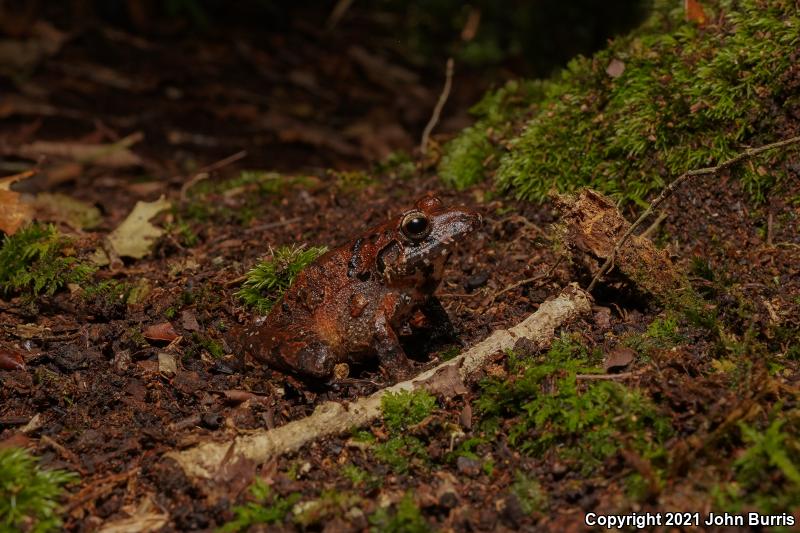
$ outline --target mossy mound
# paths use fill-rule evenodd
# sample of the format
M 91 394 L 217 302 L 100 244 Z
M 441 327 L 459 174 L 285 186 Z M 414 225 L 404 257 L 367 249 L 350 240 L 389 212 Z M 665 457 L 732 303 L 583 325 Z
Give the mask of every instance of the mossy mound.
M 650 20 L 633 33 L 616 39 L 591 58 L 578 57 L 552 79 L 514 84 L 524 88 L 524 104 L 506 105 L 509 88 L 502 88 L 475 110 L 479 121 L 447 145 L 438 171 L 445 181 L 462 188 L 493 174 L 497 185 L 523 199 L 542 200 L 553 187 L 561 191 L 587 186 L 642 204 L 647 195 L 684 171 L 716 163 L 740 151 L 743 146 L 767 143 L 789 135 L 800 103 L 800 79 L 795 69 L 800 51 L 800 17 L 795 2 L 784 0 L 721 0 L 704 2 L 707 21 L 703 26 L 684 19 L 684 12 L 674 2 L 656 1 Z M 781 177 L 756 164 L 746 164 L 735 170 L 756 201 Z

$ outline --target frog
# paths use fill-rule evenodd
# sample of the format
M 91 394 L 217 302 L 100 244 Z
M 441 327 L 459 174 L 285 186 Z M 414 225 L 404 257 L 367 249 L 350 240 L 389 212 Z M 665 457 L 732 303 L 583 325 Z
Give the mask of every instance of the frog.
M 427 194 L 402 213 L 361 233 L 341 246 L 327 252 L 304 268 L 261 323 L 254 324 L 244 332 L 244 349 L 252 359 L 275 369 L 313 380 L 335 381 L 334 370 L 337 366 L 359 364 L 377 359 L 381 372 L 396 380 L 407 376 L 414 368 L 398 338 L 409 326 L 409 321 L 419 312 L 430 321 L 449 321 L 448 315 L 434 294 L 441 282 L 446 261 L 457 244 L 482 225 L 480 213 L 464 207 L 445 207 L 438 196 Z

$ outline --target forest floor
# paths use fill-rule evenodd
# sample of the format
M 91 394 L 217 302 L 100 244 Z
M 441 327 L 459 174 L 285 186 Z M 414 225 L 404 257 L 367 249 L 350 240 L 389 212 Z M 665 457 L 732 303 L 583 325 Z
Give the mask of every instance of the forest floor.
M 775 470 L 768 451 L 750 453 L 751 463 L 736 462 L 763 441 L 728 435 L 737 427 L 772 419 L 762 400 L 796 406 L 799 376 L 796 346 L 800 304 L 800 166 L 794 164 L 766 204 L 754 207 L 738 182 L 725 176 L 702 178 L 678 191 L 663 209 L 666 218 L 650 237 L 665 247 L 713 312 L 713 319 L 684 316 L 618 287 L 599 287 L 592 316 L 569 327 L 550 353 L 502 354 L 462 394 L 427 407 L 424 419 L 406 428 L 412 440 L 401 441 L 385 423 L 323 440 L 262 466 L 248 464 L 209 491 L 197 485 L 163 454 L 199 443 L 301 419 L 322 402 L 355 399 L 392 383 L 373 366 L 360 369 L 353 379 L 330 385 L 308 383 L 241 359 L 230 335 L 256 317 L 235 295 L 249 269 L 278 245 L 338 246 L 433 191 L 448 205 L 464 204 L 483 213 L 484 227 L 458 244 L 437 293 L 467 348 L 497 329 L 514 325 L 576 278 L 569 261 L 563 261 L 553 226 L 558 216 L 550 205 L 516 201 L 495 193 L 487 183 L 459 192 L 445 188 L 432 172 L 438 154 L 435 139 L 428 157 L 414 159 L 399 153 L 413 153 L 442 86 L 444 72 L 420 72 L 367 49 L 329 41 L 337 38 L 302 25 L 294 32 L 265 37 L 278 52 L 267 56 L 246 40 L 165 42 L 101 28 L 66 37 L 42 30 L 58 47 L 58 55 L 40 57 L 27 78 L 3 78 L 0 137 L 5 175 L 25 168 L 39 140 L 57 144 L 34 178 L 20 185 L 26 194 L 61 193 L 100 208 L 100 222 L 85 231 L 55 220 L 82 261 L 127 217 L 136 202 L 168 198 L 172 207 L 153 221 L 167 230 L 146 258 L 113 260 L 93 273 L 92 286 L 70 286 L 51 295 L 10 295 L 0 302 L 0 346 L 22 352 L 26 368 L 0 371 L 0 446 L 29 446 L 47 468 L 63 468 L 81 476 L 67 490 L 62 511 L 66 529 L 85 532 L 106 524 L 150 524 L 170 530 L 214 529 L 238 517 L 246 525 L 245 501 L 279 512 L 270 527 L 324 531 L 377 530 L 582 530 L 585 512 L 678 511 L 706 513 L 725 502 L 742 511 L 767 505 L 749 495 L 770 494 L 772 483 L 798 488 L 797 469 Z M 454 132 L 467 123 L 465 109 L 504 73 L 458 73 L 446 115 L 437 132 Z M 74 143 L 115 143 L 138 131 L 144 139 L 111 152 L 135 155 L 134 163 L 75 160 Z M 424 328 L 403 341 L 421 371 L 458 352 L 459 344 L 428 344 Z M 573 422 L 551 418 L 546 427 L 530 419 L 547 405 L 533 401 L 548 390 L 562 397 L 557 410 L 585 413 Z M 525 358 L 543 366 L 562 360 L 564 367 L 533 378 L 520 365 Z M 271 494 L 247 491 L 256 475 Z M 765 355 L 759 347 L 762 339 L 784 348 Z M 770 480 L 747 472 L 762 462 Z M 609 363 L 624 345 L 635 355 Z M 168 322 L 176 335 L 152 333 Z M 175 371 L 164 371 L 165 356 L 175 362 Z M 605 379 L 580 381 L 589 372 Z M 517 405 L 503 405 L 504 393 Z

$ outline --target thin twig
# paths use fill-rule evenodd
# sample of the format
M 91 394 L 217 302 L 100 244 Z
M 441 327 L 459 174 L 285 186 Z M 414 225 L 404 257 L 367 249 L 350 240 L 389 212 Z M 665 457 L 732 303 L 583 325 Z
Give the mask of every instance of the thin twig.
M 774 229 L 774 225 L 773 214 L 770 212 L 767 219 L 767 230 L 766 243 L 769 247 L 773 245 Z
M 333 30 L 349 9 L 354 1 L 352 0 L 339 0 L 330 14 L 326 23 L 326 30 L 329 31 Z
M 200 181 L 207 179 L 211 172 L 218 170 L 247 156 L 247 152 L 242 150 L 218 161 L 201 168 L 193 175 L 191 179 L 184 183 L 181 188 L 180 195 L 181 201 L 185 201 L 189 189 Z
M 448 58 L 446 66 L 446 77 L 443 89 L 435 106 L 431 117 L 423 132 L 420 145 L 420 151 L 423 156 L 426 152 L 430 134 L 438 122 L 443 108 L 448 98 L 452 86 L 452 82 L 454 67 L 454 62 L 452 58 Z
M 560 264 L 564 256 L 560 256 L 555 264 L 546 272 L 542 274 L 538 274 L 535 276 L 521 280 L 501 290 L 494 294 L 485 307 L 487 308 L 492 305 L 497 298 L 510 291 L 527 284 L 543 279 L 549 278 Z
M 656 219 L 640 236 L 644 238 L 649 238 L 658 228 L 663 221 L 667 218 L 667 214 L 662 212 Z
M 602 276 L 608 271 L 614 260 L 615 256 L 633 233 L 651 213 L 661 205 L 682 183 L 695 176 L 708 175 L 713 175 L 738 163 L 766 151 L 794 144 L 800 142 L 800 135 L 756 148 L 751 148 L 715 166 L 687 171 L 681 175 L 664 188 L 659 195 L 629 228 L 618 241 L 610 254 L 588 286 L 586 291 L 591 292 Z
M 635 372 L 623 372 L 625 373 L 609 374 L 576 374 L 575 377 L 578 380 L 611 380 L 624 379 L 635 376 Z

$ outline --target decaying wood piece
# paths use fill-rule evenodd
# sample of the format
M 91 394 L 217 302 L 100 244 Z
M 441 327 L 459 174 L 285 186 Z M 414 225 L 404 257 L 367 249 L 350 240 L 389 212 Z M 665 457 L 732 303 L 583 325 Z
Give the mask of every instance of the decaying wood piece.
M 627 234 L 631 225 L 621 214 L 613 201 L 595 190 L 585 189 L 574 195 L 561 195 L 554 198 L 554 202 L 561 215 L 561 235 L 564 244 L 574 263 L 591 276 L 596 276 L 614 254 L 614 264 L 625 281 L 631 283 L 639 290 L 653 295 L 663 303 L 674 302 L 684 294 L 691 294 L 692 290 L 685 277 L 675 268 L 666 251 L 660 250 L 646 237 Z M 615 252 L 615 248 L 620 241 L 624 244 Z M 630 237 L 623 242 L 623 235 Z
M 573 283 L 554 299 L 542 303 L 537 311 L 512 328 L 496 331 L 487 338 L 456 357 L 407 381 L 401 382 L 356 401 L 343 403 L 327 402 L 317 407 L 312 415 L 271 430 L 258 430 L 240 435 L 228 441 L 204 443 L 183 451 L 169 452 L 164 456 L 175 460 L 189 477 L 211 480 L 229 463 L 243 460 L 261 463 L 281 454 L 299 449 L 305 444 L 322 437 L 344 433 L 355 427 L 367 425 L 380 416 L 381 399 L 386 393 L 425 388 L 431 392 L 447 394 L 464 389 L 463 381 L 484 366 L 496 352 L 512 348 L 518 339 L 525 337 L 541 348 L 548 346 L 557 328 L 583 314 L 590 312 L 590 296 Z

